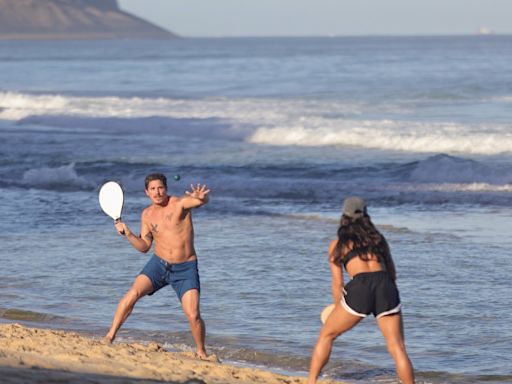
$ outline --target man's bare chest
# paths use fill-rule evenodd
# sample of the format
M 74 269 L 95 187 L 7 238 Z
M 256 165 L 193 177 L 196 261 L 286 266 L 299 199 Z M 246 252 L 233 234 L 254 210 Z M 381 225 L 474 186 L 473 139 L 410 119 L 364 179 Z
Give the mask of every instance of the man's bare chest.
M 187 216 L 180 215 L 180 213 L 172 210 L 167 210 L 169 211 L 162 212 L 149 218 L 149 228 L 154 237 L 158 237 L 163 235 L 174 234 L 178 234 L 186 231 L 188 226 L 187 222 L 189 221 Z

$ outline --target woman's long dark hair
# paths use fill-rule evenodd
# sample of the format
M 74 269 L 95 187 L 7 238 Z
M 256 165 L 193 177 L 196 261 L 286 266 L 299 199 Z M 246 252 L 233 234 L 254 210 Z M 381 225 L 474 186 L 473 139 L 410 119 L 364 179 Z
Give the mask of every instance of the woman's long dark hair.
M 388 244 L 385 238 L 377 229 L 372 222 L 368 214 L 364 214 L 364 216 L 359 218 L 354 219 L 346 215 L 342 215 L 337 233 L 338 235 L 338 241 L 334 250 L 333 261 L 338 264 L 342 263 L 345 256 L 353 249 L 368 248 L 368 252 L 363 252 L 358 256 L 367 262 L 369 254 L 374 254 L 388 264 L 391 258 Z

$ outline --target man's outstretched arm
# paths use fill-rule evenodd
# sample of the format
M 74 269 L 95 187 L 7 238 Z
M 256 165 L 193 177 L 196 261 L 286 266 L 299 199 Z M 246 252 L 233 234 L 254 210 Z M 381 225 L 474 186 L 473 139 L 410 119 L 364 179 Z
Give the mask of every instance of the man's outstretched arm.
M 191 191 L 186 191 L 185 196 L 180 199 L 180 202 L 184 209 L 196 208 L 208 203 L 209 199 L 209 194 L 210 190 L 205 185 L 201 186 L 198 182 L 197 186 L 191 185 Z

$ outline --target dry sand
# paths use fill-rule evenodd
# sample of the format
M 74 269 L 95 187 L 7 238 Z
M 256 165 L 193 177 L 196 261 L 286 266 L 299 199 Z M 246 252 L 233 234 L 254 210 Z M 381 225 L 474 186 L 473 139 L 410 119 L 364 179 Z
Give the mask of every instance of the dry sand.
M 111 345 L 75 333 L 56 330 L 29 328 L 18 324 L 0 325 L 0 382 L 5 383 L 102 383 L 115 384 L 167 382 L 193 384 L 258 384 L 262 383 L 283 384 L 298 384 L 305 383 L 305 378 L 281 375 L 258 369 L 237 367 L 217 362 L 215 356 L 209 361 L 198 360 L 193 353 L 166 352 L 160 345 L 153 343 L 145 345 L 137 343 L 115 343 Z M 340 383 L 326 380 L 320 382 L 326 384 Z

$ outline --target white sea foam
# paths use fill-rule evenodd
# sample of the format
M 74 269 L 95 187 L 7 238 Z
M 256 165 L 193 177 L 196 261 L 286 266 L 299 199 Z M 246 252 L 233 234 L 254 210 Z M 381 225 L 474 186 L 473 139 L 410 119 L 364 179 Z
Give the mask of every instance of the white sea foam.
M 16 121 L 32 116 L 68 116 L 98 118 L 116 117 L 121 118 L 136 118 L 157 116 L 179 118 L 212 118 L 231 119 L 245 123 L 260 121 L 263 117 L 265 122 L 280 121 L 287 115 L 281 113 L 280 108 L 272 107 L 275 103 L 271 100 L 233 99 L 216 98 L 218 99 L 194 100 L 159 98 L 144 98 L 134 97 L 130 98 L 110 97 L 85 97 L 50 95 L 32 95 L 8 92 L 4 93 L 0 92 L 0 119 Z
M 40 114 L 50 114 L 56 111 L 64 111 L 69 103 L 68 98 L 61 96 L 47 95 L 37 96 L 10 92 L 4 93 L 0 92 L 0 119 L 16 121 L 31 115 Z
M 365 121 L 350 120 L 321 122 L 317 119 L 306 124 L 274 128 L 267 127 L 258 129 L 248 140 L 253 143 L 281 145 L 322 146 L 330 145 L 351 146 L 367 148 L 409 152 L 434 153 L 498 154 L 512 151 L 512 136 L 508 127 L 495 125 L 491 126 L 463 125 L 449 122 L 445 123 L 430 122 L 426 123 L 410 121 L 369 120 Z
M 153 118 L 147 124 L 167 126 L 166 121 L 158 119 L 214 119 L 225 122 L 231 132 L 237 134 L 228 136 L 222 130 L 210 129 L 206 133 L 211 137 L 243 139 L 251 143 L 281 146 L 349 146 L 385 150 L 423 153 L 490 154 L 510 153 L 512 149 L 512 133 L 509 126 L 504 124 L 466 124 L 451 122 L 384 120 L 359 119 L 364 114 L 365 106 L 357 103 L 342 103 L 337 101 L 276 99 L 226 98 L 196 99 L 93 97 L 50 95 L 34 95 L 8 92 L 0 93 L 0 119 L 52 126 L 55 122 L 55 117 L 67 117 L 59 122 L 77 128 L 72 119 L 81 118 L 80 124 L 94 129 L 95 119 L 108 118 L 123 119 L 123 125 L 129 128 L 131 122 L 134 127 L 140 126 L 139 118 Z
M 485 183 L 470 183 L 466 184 L 446 184 L 432 187 L 432 190 L 438 191 L 457 192 L 463 192 L 461 191 L 470 192 L 512 192 L 512 184 L 498 185 L 491 184 Z
M 493 101 L 500 101 L 510 103 L 512 103 L 512 96 L 508 95 L 509 96 L 501 96 L 492 98 Z
M 487 193 L 512 192 L 512 184 L 503 184 L 501 185 L 485 183 L 450 183 L 436 184 L 430 183 L 428 184 L 411 184 L 391 185 L 386 188 L 388 189 L 403 192 L 464 192 Z
M 73 163 L 68 165 L 52 168 L 48 167 L 44 167 L 36 169 L 30 169 L 23 174 L 22 182 L 27 186 L 34 188 L 53 189 L 60 189 L 69 190 L 95 188 L 95 185 L 77 174 L 75 169 L 75 165 Z

